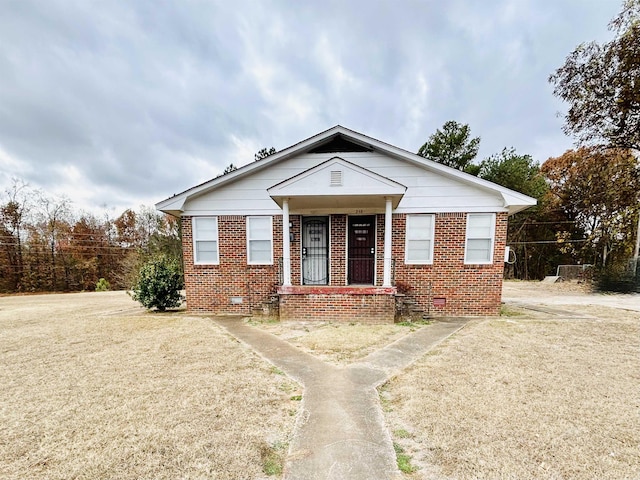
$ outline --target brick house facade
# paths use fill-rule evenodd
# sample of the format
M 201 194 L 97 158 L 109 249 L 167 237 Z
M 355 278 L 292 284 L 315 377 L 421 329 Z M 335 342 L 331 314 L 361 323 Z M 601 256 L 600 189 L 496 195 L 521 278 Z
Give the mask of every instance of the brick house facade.
M 318 319 L 372 323 L 389 322 L 402 316 L 498 315 L 500 306 L 508 216 L 535 203 L 534 199 L 451 169 L 339 126 L 332 128 L 267 158 L 160 202 L 158 209 L 181 217 L 187 310 L 200 313 L 278 316 L 282 319 Z

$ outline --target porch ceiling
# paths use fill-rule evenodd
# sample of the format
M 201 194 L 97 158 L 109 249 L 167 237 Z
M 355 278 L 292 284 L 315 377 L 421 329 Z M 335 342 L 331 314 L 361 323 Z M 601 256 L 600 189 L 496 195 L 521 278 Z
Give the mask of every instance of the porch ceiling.
M 284 199 L 288 199 L 289 203 L 289 208 L 291 213 L 306 213 L 310 212 L 319 213 L 353 213 L 354 210 L 362 210 L 362 213 L 383 213 L 385 210 L 385 199 L 388 198 L 392 200 L 392 207 L 396 209 L 403 195 L 343 195 L 335 194 L 333 195 L 308 195 L 286 196 L 272 196 L 273 200 L 281 207 Z

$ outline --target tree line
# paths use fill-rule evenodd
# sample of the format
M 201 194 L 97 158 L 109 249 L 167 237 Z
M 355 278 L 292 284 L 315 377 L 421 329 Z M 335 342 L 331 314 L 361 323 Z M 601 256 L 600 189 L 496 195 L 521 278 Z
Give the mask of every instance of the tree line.
M 102 278 L 101 286 L 109 285 L 115 289 L 130 288 L 141 265 L 150 258 L 163 254 L 181 261 L 180 225 L 177 219 L 160 213 L 150 207 L 141 207 L 137 212 L 129 208 L 116 218 L 75 211 L 67 198 L 48 195 L 40 190 L 34 189 L 19 179 L 15 179 L 0 197 L 0 293 L 15 292 L 68 291 L 93 290 Z

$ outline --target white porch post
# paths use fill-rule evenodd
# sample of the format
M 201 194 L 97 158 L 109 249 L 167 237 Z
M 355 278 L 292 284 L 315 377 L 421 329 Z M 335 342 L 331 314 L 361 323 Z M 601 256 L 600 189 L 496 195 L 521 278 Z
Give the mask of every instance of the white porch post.
M 288 199 L 283 199 L 283 239 L 282 243 L 283 247 L 283 286 L 291 286 L 291 270 L 290 247 L 289 208 Z
M 384 259 L 383 282 L 383 286 L 387 287 L 391 286 L 392 251 L 392 200 L 389 198 L 385 198 L 386 202 L 385 215 L 384 247 Z

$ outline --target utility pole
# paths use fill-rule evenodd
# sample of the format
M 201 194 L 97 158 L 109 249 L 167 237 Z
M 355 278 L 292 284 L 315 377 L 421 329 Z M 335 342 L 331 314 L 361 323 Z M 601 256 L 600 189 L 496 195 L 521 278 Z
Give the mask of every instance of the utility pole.
M 638 263 L 639 259 L 640 243 L 640 210 L 639 208 L 638 215 L 638 223 L 636 237 L 636 242 L 634 251 L 634 255 L 633 259 L 634 263 L 633 270 L 634 276 L 634 278 L 637 273 Z

